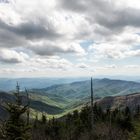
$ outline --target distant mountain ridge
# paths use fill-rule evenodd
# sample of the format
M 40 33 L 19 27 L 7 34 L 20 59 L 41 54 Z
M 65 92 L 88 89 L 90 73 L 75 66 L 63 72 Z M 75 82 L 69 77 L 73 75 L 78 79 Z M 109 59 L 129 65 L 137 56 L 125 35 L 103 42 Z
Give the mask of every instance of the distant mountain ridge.
M 93 82 L 94 95 L 97 97 L 113 96 L 129 94 L 137 92 L 140 92 L 140 83 L 131 81 L 117 80 L 113 80 L 105 78 L 103 79 L 94 79 Z M 53 94 L 64 97 L 68 99 L 82 99 L 90 96 L 90 80 L 85 80 L 87 81 L 81 81 L 75 82 L 68 84 L 64 84 L 54 85 L 46 88 L 40 89 L 32 89 L 38 93 L 43 94 Z
M 28 91 L 30 95 L 31 99 L 31 108 L 39 112 L 45 112 L 50 115 L 56 115 L 66 113 L 82 106 L 90 101 L 90 80 L 87 80 L 83 81 L 77 81 L 70 83 L 61 84 L 57 84 L 44 88 L 39 88 L 29 89 Z M 124 97 L 129 94 L 136 93 L 140 93 L 140 83 L 131 81 L 117 80 L 113 80 L 105 78 L 103 79 L 94 79 L 93 82 L 94 95 L 95 99 L 99 101 L 103 104 L 105 105 L 102 106 L 118 106 L 116 105 L 119 101 L 121 104 L 125 104 L 117 99 L 119 98 L 117 97 L 121 97 L 120 99 Z M 7 92 L 0 92 L 0 99 L 7 101 L 13 101 L 14 99 L 12 94 L 8 94 Z M 4 114 L 3 110 L 0 105 L 0 113 Z M 24 91 L 22 91 L 23 96 L 24 95 Z M 26 99 L 24 96 L 24 101 L 26 101 Z
M 72 82 L 77 81 L 77 78 L 4 78 L 0 78 L 0 90 L 5 91 L 10 91 L 15 89 L 15 86 L 17 82 L 19 83 L 22 90 L 24 90 L 25 86 L 27 89 L 38 88 L 44 88 L 57 84 L 71 83 Z M 78 78 L 78 79 L 82 81 L 83 80 L 88 79 L 86 78 Z

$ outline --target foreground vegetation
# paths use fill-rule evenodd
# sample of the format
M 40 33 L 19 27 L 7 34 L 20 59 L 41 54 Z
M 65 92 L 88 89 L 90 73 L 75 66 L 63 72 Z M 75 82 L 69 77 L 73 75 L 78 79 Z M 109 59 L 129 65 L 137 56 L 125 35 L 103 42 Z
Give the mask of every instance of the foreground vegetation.
M 15 94 L 15 102 L 9 103 L 4 103 L 3 106 L 9 113 L 9 119 L 1 123 L 0 128 L 0 139 L 3 140 L 139 140 L 140 138 L 140 106 L 136 105 L 133 109 L 128 107 L 127 105 L 123 108 L 118 108 L 112 109 L 110 107 L 103 109 L 95 103 L 93 107 L 87 105 L 83 107 L 80 111 L 76 110 L 60 118 L 54 119 L 56 118 L 49 119 L 45 113 L 42 113 L 41 118 L 42 119 L 38 119 L 37 112 L 34 120 L 29 119 L 29 112 L 30 100 L 27 100 L 27 103 L 22 104 L 22 100 L 19 91 L 19 87 L 17 84 L 17 91 Z M 26 90 L 27 94 L 27 99 L 29 99 L 28 93 Z M 93 113 L 92 111 L 93 108 Z
M 139 131 L 140 133 L 140 122 L 139 118 L 140 116 L 139 107 L 138 105 L 137 110 L 133 114 L 128 107 L 122 110 L 117 110 L 119 109 L 112 110 L 108 109 L 104 111 L 99 107 L 95 104 L 94 107 L 94 126 L 92 130 L 91 119 L 91 109 L 89 106 L 85 106 L 79 113 L 76 109 L 73 113 L 65 115 L 64 118 L 47 120 L 45 115 L 43 113 L 42 116 L 42 120 L 35 120 L 32 130 L 33 134 L 33 139 L 35 140 L 39 139 L 40 140 L 139 140 L 140 138 Z

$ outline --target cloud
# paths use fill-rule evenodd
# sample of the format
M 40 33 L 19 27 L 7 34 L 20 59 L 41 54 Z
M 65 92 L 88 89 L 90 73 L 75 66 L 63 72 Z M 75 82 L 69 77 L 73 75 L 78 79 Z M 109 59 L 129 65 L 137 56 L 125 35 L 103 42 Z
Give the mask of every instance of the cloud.
M 61 42 L 62 40 L 58 42 L 57 39 L 58 38 L 64 39 L 63 38 L 60 34 L 56 33 L 56 32 L 51 24 L 44 23 L 42 22 L 46 22 L 44 20 L 38 21 L 39 20 L 38 18 L 37 23 L 32 22 L 29 21 L 25 23 L 21 23 L 17 25 L 14 25 L 6 23 L 2 21 L 0 21 L 0 41 L 1 39 L 0 47 L 3 48 L 11 48 L 20 47 L 32 50 L 34 52 L 39 55 L 50 55 L 70 53 L 74 53 L 78 55 L 84 55 L 85 53 L 84 49 L 77 43 L 72 42 L 68 41 L 63 41 L 64 43 Z M 56 40 L 55 41 L 55 42 L 52 41 Z
M 19 36 L 14 33 L 4 30 L 0 28 L 0 48 L 8 48 L 21 47 L 22 45 L 22 47 L 26 46 L 28 42 L 25 40 L 25 38 Z
M 77 64 L 77 67 L 83 69 L 89 68 L 89 66 L 83 63 L 79 63 L 81 64 Z
M 24 65 L 21 65 L 21 69 L 24 69 L 24 66 L 25 64 L 29 72 L 31 70 L 33 73 L 36 69 L 36 71 L 41 71 L 39 72 L 43 71 L 44 72 L 50 70 L 67 70 L 73 68 L 73 64 L 68 60 L 64 58 L 62 58 L 58 56 L 50 56 L 45 58 L 43 57 L 35 57 L 28 59 L 24 62 Z
M 116 44 L 117 45 L 105 43 L 100 43 L 102 44 L 95 44 L 92 46 L 90 46 L 90 50 L 92 50 L 94 54 L 95 54 L 97 58 L 106 58 L 115 59 L 119 59 L 124 58 L 124 52 L 129 48 L 125 48 L 124 46 Z
M 126 65 L 125 68 L 135 69 L 140 68 L 140 65 Z
M 139 48 L 140 40 L 140 8 L 138 0 L 129 1 L 121 0 L 116 1 L 112 0 L 81 0 L 77 1 L 71 0 L 59 0 L 61 1 L 53 0 L 50 3 L 46 0 L 41 1 L 35 0 L 25 1 L 19 0 L 5 4 L 0 4 L 0 54 L 1 52 L 0 60 L 1 62 L 0 67 L 6 66 L 16 70 L 15 65 L 21 68 L 20 73 L 26 67 L 28 66 L 28 70 L 24 72 L 39 73 L 50 70 L 50 72 L 57 69 L 62 71 L 71 69 L 72 68 L 76 71 L 82 69 L 90 70 L 90 67 L 96 66 L 101 67 L 105 64 L 105 68 L 100 73 L 106 70 L 115 71 L 116 67 L 109 64 L 119 63 L 121 65 L 125 63 L 132 65 L 132 61 L 126 62 L 125 60 L 132 58 L 134 63 L 138 63 L 140 56 L 140 46 Z M 92 43 L 90 46 L 81 44 L 81 42 L 88 42 L 89 39 Z M 77 64 L 79 60 L 81 62 Z
M 93 27 L 93 28 L 96 33 L 105 34 L 104 32 L 107 34 L 115 34 L 121 32 L 123 32 L 124 28 L 128 26 L 135 27 L 140 27 L 140 19 L 139 17 L 140 13 L 140 9 L 136 9 L 132 7 L 125 5 L 124 6 L 122 1 L 122 4 L 118 5 L 117 2 L 112 1 L 108 0 L 90 0 L 88 1 L 84 0 L 76 1 L 72 0 L 68 2 L 66 1 L 68 0 L 61 0 L 61 5 L 59 6 L 63 9 L 68 10 L 72 12 L 77 12 L 85 17 L 90 23 L 90 25 L 94 25 L 93 26 L 97 25 L 98 27 L 98 29 Z M 102 30 L 104 29 L 104 31 Z
M 6 63 L 12 64 L 16 63 L 14 64 L 19 63 L 26 61 L 24 60 L 28 58 L 28 57 L 25 53 L 21 52 L 19 52 L 19 53 L 13 50 L 1 49 L 0 52 L 1 56 L 0 54 L 0 61 Z
M 70 1 L 65 0 L 61 0 L 61 1 L 60 5 L 67 10 L 69 9 L 69 10 L 81 12 L 86 10 L 87 8 L 87 4 L 88 2 L 84 0 L 77 1 L 73 0 L 68 0 Z
M 58 43 L 58 46 L 57 43 L 49 42 L 44 41 L 46 42 L 31 43 L 30 49 L 34 52 L 39 55 L 51 55 L 62 54 L 66 54 L 70 53 L 72 54 L 74 53 L 78 55 L 85 55 L 85 50 L 77 43 Z
M 4 3 L 7 4 L 11 2 L 8 0 L 0 0 L 0 3 Z
M 94 49 L 96 57 L 97 58 L 101 58 L 116 59 L 122 59 L 130 57 L 139 57 L 140 55 L 140 50 L 133 50 L 131 47 L 130 49 L 126 48 L 125 47 L 120 45 L 121 46 L 117 45 L 116 46 L 105 44 L 100 44 L 95 47 L 100 46 L 96 49 Z
M 137 50 L 133 50 L 133 47 L 130 46 L 128 47 L 124 45 L 120 44 L 114 44 L 102 43 L 100 44 L 96 44 L 91 47 L 90 46 L 90 50 L 92 50 L 95 55 L 95 57 L 99 59 L 101 58 L 116 59 L 123 59 L 129 57 L 139 56 L 140 55 L 140 51 L 139 49 Z
M 24 37 L 28 40 L 37 39 L 37 40 L 41 38 L 54 39 L 55 39 L 60 36 L 60 34 L 56 32 L 53 26 L 48 22 L 40 19 L 39 21 L 39 19 L 36 21 L 30 21 L 30 20 L 26 22 L 20 23 L 18 25 L 8 24 L 2 21 L 0 21 L 0 28 L 5 29 L 5 30 Z M 46 23 L 43 23 L 44 22 Z
M 99 24 L 111 30 L 114 30 L 114 33 L 119 32 L 117 31 L 122 32 L 125 27 L 129 26 L 136 27 L 140 27 L 140 20 L 139 18 L 140 10 L 138 10 L 131 8 L 127 8 L 125 9 L 113 10 L 112 8 L 112 11 L 107 16 L 103 14 L 99 16 L 96 17 L 96 19 L 98 23 Z
M 9 31 L 11 31 L 19 35 L 24 36 L 26 36 L 24 37 L 28 40 L 36 39 L 37 40 L 41 38 L 41 39 L 46 38 L 52 40 L 50 39 L 55 39 L 59 37 L 60 35 L 60 34 L 56 32 L 54 28 L 50 25 L 49 27 L 49 25 L 45 27 L 46 26 L 42 24 L 44 23 L 35 23 L 31 21 L 32 22 L 22 23 L 19 25 L 15 27 L 11 27 L 10 26 Z
M 94 54 L 94 57 L 97 59 L 103 58 L 116 59 L 124 59 L 130 57 L 139 57 L 140 55 L 140 51 L 139 47 L 140 41 L 140 36 L 136 34 L 128 33 L 123 33 L 119 35 L 121 36 L 116 35 L 111 37 L 110 40 L 105 40 L 103 43 L 102 41 L 97 43 L 96 42 L 89 46 L 89 52 L 92 54 Z
M 114 69 L 118 68 L 117 67 L 114 63 L 113 65 L 109 65 L 105 66 L 105 68 Z

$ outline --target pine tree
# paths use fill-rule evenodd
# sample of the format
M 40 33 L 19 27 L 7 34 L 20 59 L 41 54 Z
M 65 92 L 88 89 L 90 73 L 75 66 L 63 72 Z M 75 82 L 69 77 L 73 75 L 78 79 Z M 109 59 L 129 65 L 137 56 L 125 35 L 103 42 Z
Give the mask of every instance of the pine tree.
M 23 116 L 26 112 L 28 107 L 28 105 L 25 105 L 25 107 L 22 103 L 22 99 L 20 95 L 20 88 L 17 82 L 17 90 L 14 95 L 15 95 L 15 102 L 7 103 L 4 105 L 4 108 L 8 111 L 9 115 L 9 119 L 3 124 L 3 138 L 7 140 L 29 140 L 30 138 L 29 132 L 30 126 L 28 125 L 27 124 Z
M 36 128 L 38 123 L 39 123 L 38 114 L 37 110 L 35 116 L 35 117 L 33 125 L 34 128 Z
M 42 113 L 42 121 L 41 119 L 42 123 L 42 124 L 46 124 L 47 118 L 46 119 L 46 114 L 44 113 Z
M 139 118 L 140 114 L 140 105 L 138 105 L 136 106 L 135 117 Z
M 46 136 L 49 138 L 47 139 L 55 140 L 59 140 L 60 138 L 60 128 L 61 128 L 59 123 L 53 116 L 52 120 L 49 120 L 48 124 L 46 126 L 45 130 Z

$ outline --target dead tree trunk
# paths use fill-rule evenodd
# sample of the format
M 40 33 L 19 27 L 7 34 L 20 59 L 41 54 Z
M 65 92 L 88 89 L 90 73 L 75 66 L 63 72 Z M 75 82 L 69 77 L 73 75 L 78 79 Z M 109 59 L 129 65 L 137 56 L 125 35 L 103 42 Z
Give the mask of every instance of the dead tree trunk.
M 29 125 L 30 117 L 30 99 L 29 94 L 26 88 L 25 91 L 27 95 L 27 106 L 28 104 L 27 113 L 27 125 Z
M 94 125 L 94 114 L 93 105 L 94 97 L 93 92 L 93 88 L 92 77 L 91 80 L 91 127 L 93 131 Z

